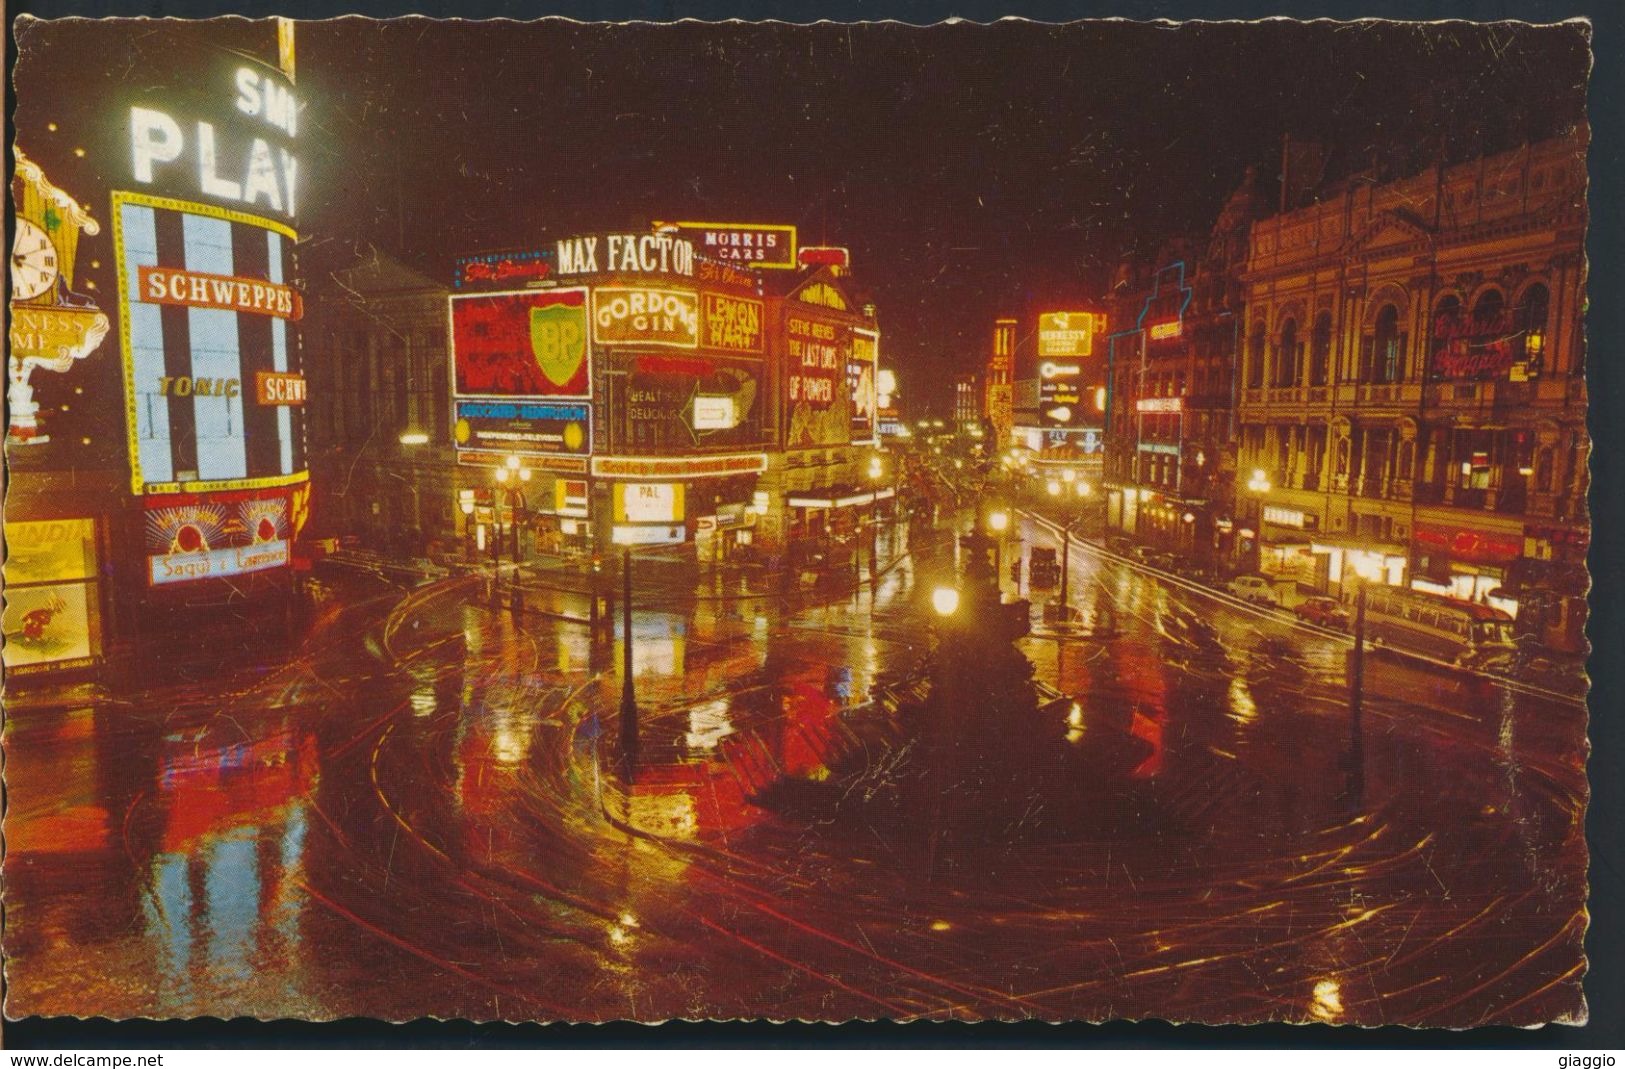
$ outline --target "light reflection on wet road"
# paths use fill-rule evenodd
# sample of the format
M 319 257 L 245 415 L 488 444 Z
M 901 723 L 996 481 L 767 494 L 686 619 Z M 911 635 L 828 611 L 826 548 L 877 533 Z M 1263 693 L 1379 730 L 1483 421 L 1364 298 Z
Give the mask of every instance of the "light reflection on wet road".
M 888 570 L 878 591 L 794 601 L 730 589 L 695 602 L 651 581 L 633 630 L 644 745 L 636 786 L 624 791 L 612 774 L 620 650 L 545 612 L 579 614 L 582 600 L 533 577 L 521 626 L 489 603 L 477 579 L 348 600 L 318 623 L 300 655 L 208 683 L 160 686 L 79 704 L 16 708 L 7 730 L 9 1013 L 520 1018 L 1166 1017 L 1210 1021 L 1275 1019 L 1434 1024 L 1529 1023 L 1579 1013 L 1584 889 L 1584 711 L 1453 672 L 1374 659 L 1368 666 L 1363 807 L 1349 806 L 1345 642 L 1172 585 L 1074 544 L 1072 592 L 1083 618 L 1074 636 L 1021 640 L 1040 677 L 1079 701 L 1053 724 L 1057 747 L 1118 740 L 1133 759 L 1074 792 L 1088 832 L 1054 844 L 958 848 L 929 879 L 921 841 L 788 820 L 751 802 L 776 783 L 824 778 L 838 758 L 885 737 L 856 730 L 849 710 L 926 655 L 928 638 L 915 593 L 944 552 L 935 541 Z

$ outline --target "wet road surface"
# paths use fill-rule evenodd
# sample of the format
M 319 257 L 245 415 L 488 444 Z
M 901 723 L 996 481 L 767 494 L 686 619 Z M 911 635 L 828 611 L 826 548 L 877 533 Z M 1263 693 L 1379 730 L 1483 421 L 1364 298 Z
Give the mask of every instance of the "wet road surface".
M 879 587 L 782 598 L 732 579 L 702 597 L 656 575 L 639 586 L 632 644 L 644 748 L 630 789 L 615 774 L 620 648 L 564 617 L 583 615 L 586 600 L 558 576 L 531 575 L 519 623 L 472 577 L 403 592 L 344 588 L 295 655 L 220 651 L 212 679 L 13 708 L 6 732 L 9 1014 L 523 1019 L 858 1018 L 1282 1020 L 1443 1025 L 1522 1024 L 1583 1016 L 1585 712 L 1576 702 L 1426 665 L 1367 660 L 1361 798 L 1351 799 L 1345 640 L 1208 594 L 1073 543 L 1071 593 L 1083 621 L 1065 636 L 1021 639 L 1040 679 L 1077 700 L 1054 725 L 1057 747 L 1133 739 L 1135 755 L 1110 782 L 1077 784 L 1074 805 L 1101 818 L 1058 843 L 962 846 L 931 862 L 921 838 L 792 820 L 752 802 L 778 782 L 818 782 L 841 757 L 876 741 L 852 725 L 867 699 L 923 662 L 930 644 L 921 595 L 952 552 L 942 534 L 886 544 Z M 1047 529 L 1025 522 L 1027 543 L 1054 544 Z

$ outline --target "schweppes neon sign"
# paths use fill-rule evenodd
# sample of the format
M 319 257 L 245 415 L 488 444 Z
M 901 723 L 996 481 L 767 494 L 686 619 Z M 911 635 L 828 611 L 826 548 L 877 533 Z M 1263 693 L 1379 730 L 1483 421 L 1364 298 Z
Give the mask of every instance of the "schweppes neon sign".
M 299 319 L 302 315 L 302 303 L 298 293 L 288 286 L 263 280 L 194 272 L 182 269 L 143 265 L 138 272 L 141 298 L 144 302 L 226 310 L 267 315 L 285 319 Z

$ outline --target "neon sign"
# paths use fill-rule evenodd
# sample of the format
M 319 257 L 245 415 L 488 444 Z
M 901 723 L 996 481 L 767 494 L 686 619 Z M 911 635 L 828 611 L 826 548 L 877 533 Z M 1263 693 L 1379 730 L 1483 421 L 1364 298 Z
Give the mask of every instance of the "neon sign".
M 697 294 L 688 291 L 635 288 L 599 287 L 593 293 L 593 341 L 598 344 L 636 343 L 696 349 L 699 342 L 699 304 Z
M 704 255 L 757 268 L 790 269 L 797 267 L 797 231 L 794 225 L 733 223 L 677 222 L 669 226 L 690 236 L 697 244 Z
M 459 289 L 486 284 L 506 284 L 543 281 L 552 274 L 556 263 L 556 249 L 484 254 L 459 258 L 454 263 L 454 287 Z
M 1039 315 L 1038 356 L 1043 357 L 1084 357 L 1092 354 L 1093 333 L 1105 330 L 1105 316 L 1089 312 L 1056 312 Z
M 586 289 L 574 288 L 453 295 L 450 299 L 451 336 L 455 394 L 460 397 L 587 398 L 590 393 L 590 363 L 586 333 Z
M 621 457 L 593 456 L 591 464 L 591 475 L 604 478 L 670 478 L 689 479 L 746 474 L 759 474 L 767 469 L 767 455 L 760 453 L 697 457 Z
M 183 167 L 193 181 L 190 191 L 212 200 L 265 208 L 288 218 L 295 216 L 299 165 L 291 145 L 297 134 L 299 104 L 290 86 L 279 74 L 240 66 L 232 76 L 235 112 L 258 123 L 250 132 L 266 136 L 234 135 L 226 124 L 197 119 L 187 128 L 165 109 L 144 104 L 130 107 L 129 120 L 131 173 L 135 181 L 147 186 L 159 183 L 161 175 Z
M 302 313 L 302 305 L 298 294 L 289 286 L 252 278 L 242 278 L 142 264 L 137 271 L 143 302 L 264 314 L 285 319 L 299 319 Z
M 703 295 L 705 319 L 705 345 L 710 348 L 736 352 L 759 353 L 763 352 L 763 305 L 761 301 L 732 297 L 708 292 Z
M 1185 266 L 1183 261 L 1176 261 L 1158 270 L 1151 291 L 1147 296 L 1136 323 L 1137 327 L 1145 331 L 1149 341 L 1160 341 L 1179 337 L 1182 333 L 1183 315 L 1192 298 L 1193 291 L 1185 282 Z
M 1153 397 L 1137 399 L 1135 407 L 1138 412 L 1145 413 L 1177 413 L 1182 411 L 1182 397 Z
M 694 275 L 695 252 L 692 242 L 686 238 L 667 233 L 655 234 L 617 234 L 560 239 L 556 246 L 559 274 L 568 275 L 610 272 Z

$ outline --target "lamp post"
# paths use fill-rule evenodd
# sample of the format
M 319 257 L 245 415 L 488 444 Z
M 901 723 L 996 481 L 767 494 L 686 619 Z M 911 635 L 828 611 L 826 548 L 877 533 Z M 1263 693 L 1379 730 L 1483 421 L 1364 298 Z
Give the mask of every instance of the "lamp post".
M 872 505 L 871 510 L 869 575 L 872 593 L 877 582 L 878 572 L 878 532 L 880 523 L 879 496 L 880 481 L 883 477 L 884 471 L 882 460 L 878 454 L 871 456 L 868 467 L 868 472 L 872 489 Z
M 633 670 L 632 595 L 632 546 L 626 545 L 623 554 L 623 682 L 620 706 L 621 760 L 623 780 L 629 785 L 634 782 L 637 752 L 639 747 L 638 718 Z
M 930 817 L 928 830 L 927 879 L 934 877 L 936 856 L 942 831 L 942 801 L 948 776 L 945 766 L 950 748 L 951 726 L 941 722 L 941 712 L 958 708 L 957 697 L 951 693 L 933 694 L 938 715 L 930 719 L 927 751 L 930 800 Z M 956 586 L 939 584 L 932 592 L 932 605 L 939 629 L 948 626 L 959 610 L 962 595 Z M 952 674 L 938 663 L 942 656 L 940 651 L 933 649 L 932 686 L 934 693 L 940 686 L 944 692 L 952 689 Z
M 1001 509 L 997 509 L 990 513 L 988 519 L 988 525 L 994 536 L 995 559 L 994 563 L 995 571 L 995 581 L 1002 586 L 1003 578 L 1002 547 L 1004 540 L 1004 533 L 1009 526 L 1010 518 L 1009 513 Z M 1019 589 L 1016 596 L 1019 596 Z
M 496 469 L 495 475 L 498 485 L 507 500 L 510 514 L 509 527 L 512 542 L 511 554 L 514 567 L 512 605 L 513 612 L 517 615 L 522 609 L 519 570 L 521 561 L 520 538 L 520 514 L 528 509 L 523 491 L 518 484 L 528 482 L 531 477 L 531 470 L 522 467 L 519 456 L 510 454 L 506 459 L 505 465 Z M 493 546 L 493 558 L 500 562 L 500 554 Z M 511 480 L 515 485 L 508 485 Z M 500 521 L 500 514 L 495 518 Z
M 1252 540 L 1253 549 L 1251 557 L 1252 571 L 1261 571 L 1262 545 L 1262 519 L 1263 499 L 1272 489 L 1271 483 L 1263 469 L 1254 468 L 1246 485 L 1254 505 L 1252 510 L 1254 525 L 1252 529 Z
M 1361 581 L 1356 598 L 1353 648 L 1350 654 L 1348 673 L 1350 689 L 1350 746 L 1347 771 L 1349 796 L 1355 807 L 1362 806 L 1364 787 L 1363 718 L 1363 673 L 1366 597 L 1365 583 Z
M 471 547 L 475 538 L 472 519 L 475 509 L 474 491 L 470 490 L 461 491 L 459 497 L 459 508 L 464 517 L 464 537 L 465 559 L 472 560 L 475 552 Z

